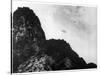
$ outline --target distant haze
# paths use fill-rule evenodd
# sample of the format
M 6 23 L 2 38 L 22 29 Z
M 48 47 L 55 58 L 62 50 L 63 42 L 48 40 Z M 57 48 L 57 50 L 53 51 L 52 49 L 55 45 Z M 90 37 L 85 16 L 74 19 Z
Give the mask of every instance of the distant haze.
M 17 1 L 13 1 L 12 9 L 13 13 L 18 7 L 28 7 L 34 11 L 35 13 L 39 18 L 43 29 L 45 33 L 47 39 L 53 39 L 51 38 L 58 39 L 63 39 L 70 43 L 71 46 L 73 50 L 79 54 L 79 56 L 84 58 L 87 63 L 90 62 L 98 63 L 97 62 L 97 55 L 96 51 L 97 52 L 96 44 L 97 36 L 96 38 L 97 34 L 96 36 L 97 23 L 96 20 L 97 22 L 96 16 L 97 16 L 96 12 L 97 13 L 96 7 L 89 7 L 79 6 L 63 5 L 44 4 L 36 4 L 31 2 Z

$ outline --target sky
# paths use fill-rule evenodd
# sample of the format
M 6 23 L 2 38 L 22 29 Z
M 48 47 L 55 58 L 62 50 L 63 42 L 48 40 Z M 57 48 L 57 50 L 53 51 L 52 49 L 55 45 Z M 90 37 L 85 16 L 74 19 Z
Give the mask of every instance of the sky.
M 42 27 L 45 33 L 46 39 L 63 39 L 67 42 L 70 43 L 71 46 L 73 50 L 77 53 L 78 53 L 79 56 L 84 58 L 87 63 L 92 62 L 97 63 L 97 11 L 96 7 L 83 6 L 69 5 L 60 5 L 41 3 L 37 3 L 21 1 L 13 1 L 12 4 L 12 12 L 13 12 L 19 7 L 28 7 L 33 10 L 38 17 L 39 17 L 41 24 Z

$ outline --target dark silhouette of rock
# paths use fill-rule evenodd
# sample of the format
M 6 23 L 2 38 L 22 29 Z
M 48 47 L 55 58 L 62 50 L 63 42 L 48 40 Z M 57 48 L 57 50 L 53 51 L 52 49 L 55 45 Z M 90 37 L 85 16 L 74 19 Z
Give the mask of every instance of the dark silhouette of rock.
M 49 56 L 51 56 L 55 61 L 54 65 L 51 66 L 53 66 L 53 70 L 61 70 L 62 69 L 63 71 L 64 68 L 61 68 L 63 63 L 63 67 L 65 66 L 65 69 L 81 69 L 86 68 L 86 64 L 87 65 L 83 58 L 80 58 L 77 53 L 73 51 L 69 44 L 70 43 L 65 42 L 67 41 L 62 40 L 58 39 L 60 40 L 50 39 L 52 40 L 47 40 L 45 44 L 46 50 L 44 51 L 46 55 L 47 54 Z
M 26 7 L 22 7 L 24 8 L 19 8 L 14 12 L 13 17 L 13 26 L 14 32 L 13 30 L 14 34 L 15 37 L 13 38 L 17 41 L 21 41 L 19 40 L 25 39 L 29 42 L 38 41 L 38 42 L 42 40 L 45 40 L 45 35 L 43 30 L 42 30 L 40 22 L 38 18 L 32 10 Z
M 88 63 L 87 66 L 87 68 L 97 68 L 97 65 L 93 63 Z
M 45 39 L 46 41 L 44 31 L 42 30 L 40 22 L 38 18 L 32 10 L 26 7 L 22 7 L 24 8 L 18 8 L 13 14 L 13 28 L 11 29 L 13 29 L 12 33 L 13 31 L 12 37 L 13 35 L 12 39 L 13 37 L 13 71 L 14 73 L 17 69 L 17 66 L 25 61 L 31 56 L 35 54 L 40 50 L 38 46 L 40 46 L 40 42 L 42 43 Z
M 66 43 L 66 41 L 58 39 L 60 40 L 58 40 L 50 39 L 52 40 L 46 40 L 43 47 L 46 49 L 40 51 L 40 53 L 35 56 L 31 57 L 29 60 L 22 64 L 18 67 L 18 72 L 29 72 L 44 71 L 51 71 L 64 70 L 79 69 L 85 69 L 92 68 L 96 68 L 96 64 L 91 63 L 89 64 L 86 63 L 83 58 L 80 57 L 73 51 L 68 43 Z M 30 65 L 31 63 L 31 67 Z M 39 66 L 40 65 L 42 66 Z
M 96 64 L 92 63 L 87 64 L 83 58 L 79 57 L 79 55 L 71 48 L 70 44 L 63 40 L 59 39 L 58 40 L 54 39 L 46 40 L 44 31 L 43 30 L 40 23 L 39 19 L 32 10 L 26 7 L 22 7 L 24 8 L 18 8 L 13 14 L 13 26 L 12 30 L 13 34 L 11 35 L 13 35 L 12 39 L 13 43 L 12 42 L 13 47 L 12 56 L 13 56 L 12 63 L 13 63 L 12 67 L 12 71 L 13 73 L 20 72 L 20 73 L 25 72 L 43 71 L 47 71 L 62 70 L 79 69 L 95 68 L 97 67 Z

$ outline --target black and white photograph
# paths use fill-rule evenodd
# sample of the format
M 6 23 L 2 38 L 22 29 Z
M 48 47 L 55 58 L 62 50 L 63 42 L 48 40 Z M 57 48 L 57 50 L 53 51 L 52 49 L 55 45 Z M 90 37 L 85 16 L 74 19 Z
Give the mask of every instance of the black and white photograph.
M 21 73 L 42 72 L 61 71 L 74 70 L 93 69 L 97 69 L 97 7 L 93 6 L 73 5 L 64 4 L 48 3 L 37 3 L 33 1 L 27 1 L 21 0 L 23 1 L 12 0 L 11 17 L 11 73 Z

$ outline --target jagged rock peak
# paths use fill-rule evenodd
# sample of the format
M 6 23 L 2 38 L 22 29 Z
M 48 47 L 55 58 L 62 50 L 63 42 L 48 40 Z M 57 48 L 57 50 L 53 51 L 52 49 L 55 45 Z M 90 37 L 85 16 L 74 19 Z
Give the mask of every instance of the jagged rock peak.
M 14 11 L 12 21 L 13 21 L 12 32 L 13 49 L 12 53 L 13 51 L 12 56 L 13 54 L 12 60 L 13 58 L 13 63 L 12 67 L 13 65 L 13 71 L 11 72 L 15 72 L 17 68 L 19 65 L 20 64 L 27 60 L 27 59 L 34 55 L 40 50 L 39 47 L 40 49 L 39 45 L 42 44 L 43 41 L 47 39 L 45 39 L 45 34 L 41 26 L 40 20 L 39 19 L 36 15 L 33 10 L 27 7 L 19 7 L 18 9 Z
M 31 41 L 38 41 L 45 40 L 45 35 L 43 30 L 41 26 L 40 20 L 39 19 L 36 15 L 33 10 L 27 7 L 19 7 L 13 14 L 13 29 L 15 30 L 14 33 L 15 36 L 17 41 L 20 40 L 21 40 L 21 38 L 30 40 Z

